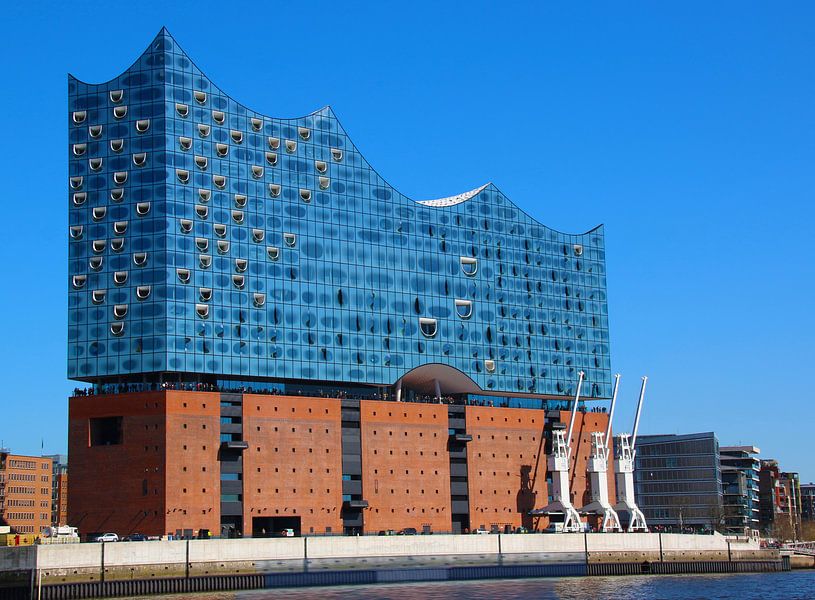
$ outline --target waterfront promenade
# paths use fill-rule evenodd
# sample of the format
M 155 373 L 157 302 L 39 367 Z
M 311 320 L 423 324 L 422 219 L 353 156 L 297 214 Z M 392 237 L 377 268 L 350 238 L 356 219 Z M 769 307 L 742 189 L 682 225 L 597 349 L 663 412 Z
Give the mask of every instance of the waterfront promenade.
M 44 598 L 65 598 L 171 592 L 406 581 L 482 579 L 500 577 L 574 576 L 652 573 L 777 571 L 784 568 L 778 550 L 760 549 L 757 540 L 726 538 L 720 535 L 642 534 L 504 534 L 500 535 L 467 535 L 328 537 L 95 543 L 0 549 L 0 571 L 9 583 L 14 578 L 21 589 L 27 581 L 41 583 Z

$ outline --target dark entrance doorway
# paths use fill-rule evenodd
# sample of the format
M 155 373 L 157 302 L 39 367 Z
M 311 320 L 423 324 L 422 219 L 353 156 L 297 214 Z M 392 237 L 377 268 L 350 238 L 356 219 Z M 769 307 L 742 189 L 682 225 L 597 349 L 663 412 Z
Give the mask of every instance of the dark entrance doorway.
M 260 538 L 267 537 L 280 537 L 286 529 L 292 529 L 295 536 L 301 536 L 301 517 L 252 517 L 252 537 Z

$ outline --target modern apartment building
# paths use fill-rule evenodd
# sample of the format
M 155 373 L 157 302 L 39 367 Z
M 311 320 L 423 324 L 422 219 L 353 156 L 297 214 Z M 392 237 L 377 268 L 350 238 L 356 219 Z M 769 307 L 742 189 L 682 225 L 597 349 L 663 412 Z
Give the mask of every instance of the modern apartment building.
M 52 478 L 51 522 L 53 526 L 68 525 L 67 505 L 68 483 L 68 459 L 67 455 L 61 454 L 46 456 L 53 461 Z
M 801 498 L 801 506 L 802 520 L 811 521 L 815 521 L 815 483 L 800 484 Z
M 724 524 L 724 512 L 722 494 L 722 477 L 719 459 L 719 444 L 714 432 L 678 435 L 644 435 L 637 438 L 637 452 L 635 462 L 635 488 L 639 505 L 651 527 L 675 529 L 721 529 Z
M 785 539 L 799 539 L 801 532 L 802 504 L 802 495 L 798 473 L 781 471 L 778 462 L 772 459 L 761 460 L 761 466 L 759 487 L 760 491 L 760 523 L 762 532 Z
M 51 512 L 52 462 L 50 458 L 18 455 L 12 454 L 8 449 L 0 449 L 0 516 L 16 533 L 39 534 L 50 525 Z
M 541 525 L 526 513 L 549 502 L 545 462 L 553 428 L 567 421 L 582 372 L 581 403 L 609 399 L 611 391 L 603 227 L 572 235 L 549 229 L 518 208 L 492 183 L 443 199 L 414 201 L 394 189 L 367 163 L 329 107 L 296 119 L 273 118 L 245 107 L 212 83 L 163 29 L 136 62 L 121 75 L 98 85 L 69 78 L 68 377 L 87 384 L 70 399 L 70 461 L 69 522 L 85 533 L 113 530 L 152 533 L 208 530 L 217 535 L 265 535 L 288 526 L 305 533 L 371 532 L 409 527 L 439 531 Z M 588 498 L 584 473 L 592 432 L 605 430 L 607 415 L 590 404 L 575 427 L 573 496 L 578 507 Z M 421 138 L 404 141 L 420 150 Z
M 759 511 L 759 485 L 760 461 L 758 457 L 760 450 L 753 446 L 726 446 L 719 448 L 723 495 L 724 523 L 726 530 L 733 533 L 748 534 L 754 530 L 758 530 L 760 526 Z

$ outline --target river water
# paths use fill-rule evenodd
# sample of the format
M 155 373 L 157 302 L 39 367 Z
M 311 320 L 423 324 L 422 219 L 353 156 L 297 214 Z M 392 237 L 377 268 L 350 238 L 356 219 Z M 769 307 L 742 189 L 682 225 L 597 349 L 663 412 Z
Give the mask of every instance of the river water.
M 242 592 L 151 596 L 150 599 L 178 600 L 400 600 L 667 600 L 815 600 L 815 570 L 780 573 L 754 574 L 643 576 L 555 578 L 367 585 L 265 590 Z

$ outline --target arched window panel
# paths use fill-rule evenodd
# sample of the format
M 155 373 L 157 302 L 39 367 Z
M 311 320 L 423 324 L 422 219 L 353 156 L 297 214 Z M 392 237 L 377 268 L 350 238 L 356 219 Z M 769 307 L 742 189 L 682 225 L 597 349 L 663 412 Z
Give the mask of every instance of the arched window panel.
M 87 199 L 87 196 L 86 192 L 79 192 L 73 194 L 73 203 L 75 206 L 79 206 L 84 205 Z
M 92 256 L 89 260 L 89 266 L 92 270 L 97 271 L 101 270 L 103 266 L 103 256 Z
M 72 114 L 72 119 L 74 123 L 78 125 L 84 123 L 87 118 L 87 111 L 74 111 Z
M 205 105 L 207 100 L 207 96 L 206 92 L 197 90 L 195 91 L 194 92 L 194 98 L 197 103 L 201 105 Z
M 221 111 L 212 110 L 212 117 L 213 121 L 220 125 L 223 125 L 225 121 L 225 113 Z
M 185 104 L 181 103 L 176 103 L 175 108 L 178 115 L 183 118 L 187 117 L 189 113 L 189 106 Z
M 143 267 L 147 264 L 148 256 L 147 252 L 138 252 L 133 254 L 133 260 L 135 265 L 139 267 Z
M 105 303 L 106 294 L 106 290 L 93 290 L 91 295 L 92 303 L 97 305 Z
M 70 238 L 73 240 L 82 240 L 84 228 L 81 224 L 76 226 L 71 226 L 69 229 Z
M 309 203 L 311 200 L 311 191 L 306 189 L 300 189 L 299 192 L 300 197 L 303 202 Z
M 266 298 L 265 294 L 261 293 L 253 293 L 253 302 L 254 306 L 259 308 L 265 305 Z
M 89 167 L 91 171 L 97 172 L 101 170 L 103 165 L 103 158 L 93 158 L 89 159 Z
M 489 373 L 494 373 L 496 370 L 496 364 L 495 360 L 486 359 L 485 361 L 484 359 L 484 367 L 486 372 Z
M 125 171 L 121 172 L 115 172 L 113 175 L 113 180 L 116 185 L 122 185 L 126 183 L 129 174 Z
M 232 218 L 236 224 L 242 224 L 244 221 L 244 212 L 242 211 L 236 210 L 232 210 L 231 213 Z
M 319 186 L 320 190 L 326 190 L 328 189 L 330 185 L 330 181 L 328 177 L 322 177 L 322 176 L 318 178 Z
M 123 336 L 125 329 L 125 324 L 122 322 L 115 322 L 111 324 L 110 329 L 112 335 L 118 337 Z
M 115 285 L 119 286 L 124 285 L 127 281 L 128 277 L 128 273 L 125 271 L 116 271 L 113 275 L 113 281 Z
M 206 304 L 196 304 L 195 310 L 197 315 L 202 319 L 207 319 L 209 316 L 209 306 Z
M 196 238 L 195 242 L 197 247 L 199 251 L 204 252 L 208 251 L 209 241 L 207 238 Z
M 213 175 L 213 183 L 216 188 L 223 190 L 226 186 L 226 177 L 221 175 Z
M 118 320 L 123 319 L 126 317 L 128 310 L 128 305 L 124 304 L 118 304 L 113 306 L 113 314 L 114 318 Z
M 190 233 L 193 228 L 193 221 L 188 219 L 180 219 L 179 221 L 180 229 L 182 233 Z
M 297 142 L 293 140 L 286 140 L 285 143 L 286 152 L 290 154 L 292 154 L 296 152 L 297 146 Z
M 220 157 L 224 157 L 228 155 L 229 150 L 229 146 L 226 144 L 220 143 L 216 143 L 216 152 Z
M 72 149 L 74 156 L 82 156 L 86 154 L 87 148 L 87 143 L 79 143 L 77 144 L 73 144 Z
M 147 132 L 150 126 L 150 119 L 142 119 L 136 121 L 136 129 L 138 133 L 143 133 Z
M 336 162 L 341 162 L 343 159 L 343 154 L 342 150 L 334 148 L 332 148 L 331 151 L 332 159 Z
M 110 194 L 111 201 L 112 201 L 117 203 L 123 201 L 125 193 L 124 188 L 112 188 Z
M 74 289 L 81 289 L 85 286 L 87 279 L 87 275 L 74 275 L 72 278 L 72 285 Z
M 201 287 L 199 290 L 199 298 L 201 302 L 207 302 L 211 301 L 213 292 L 211 288 Z
M 213 227 L 214 232 L 218 237 L 222 238 L 226 237 L 227 233 L 227 226 L 224 224 L 214 224 Z
M 278 184 L 269 184 L 268 189 L 269 189 L 269 193 L 271 197 L 279 197 L 281 193 L 281 186 Z
M 261 131 L 263 127 L 263 122 L 261 119 L 257 118 L 251 118 L 250 122 L 253 130 L 256 131 Z
M 183 184 L 187 184 L 190 178 L 190 174 L 188 170 L 182 169 L 176 169 L 176 174 L 178 181 Z
M 146 165 L 147 161 L 147 153 L 137 153 L 132 156 L 133 164 L 137 167 L 142 167 Z
M 124 90 L 119 89 L 117 90 L 110 90 L 109 95 L 110 101 L 115 104 L 119 103 L 123 100 L 124 96 Z
M 100 221 L 105 218 L 107 207 L 103 206 L 101 207 L 94 207 L 92 210 L 92 217 L 94 221 Z
M 203 189 L 199 189 L 198 192 L 200 200 L 205 203 L 209 202 L 211 198 L 211 194 L 212 194 L 211 190 Z
M 473 308 L 471 300 L 456 299 L 455 304 L 456 314 L 462 319 L 469 319 L 472 315 Z
M 327 164 L 325 161 L 317 160 L 315 162 L 315 169 L 320 173 L 326 173 L 327 171 Z
M 219 254 L 223 255 L 228 253 L 230 248 L 230 243 L 225 240 L 217 240 L 217 249 Z
M 296 245 L 296 235 L 293 233 L 284 233 L 283 236 L 284 243 L 289 247 L 295 247 Z
M 98 139 L 102 136 L 103 130 L 103 125 L 91 125 L 88 129 L 90 137 L 94 139 Z
M 278 150 L 280 146 L 280 139 L 276 137 L 268 137 L 268 145 L 271 150 Z
M 248 266 L 248 260 L 244 259 L 239 259 L 235 259 L 235 268 L 236 272 L 241 273 L 245 272 Z
M 198 129 L 199 137 L 204 138 L 208 137 L 212 128 L 208 125 L 202 124 L 198 124 L 197 129 Z
M 234 199 L 235 204 L 238 208 L 242 208 L 246 206 L 247 202 L 248 199 L 246 195 L 240 194 L 235 194 Z
M 145 300 L 150 297 L 151 291 L 151 286 L 147 285 L 145 286 L 138 286 L 136 289 L 136 295 L 139 300 Z
M 69 184 L 71 189 L 78 190 L 83 187 L 84 180 L 84 176 L 74 176 L 69 178 Z
M 478 268 L 477 258 L 467 257 L 460 257 L 460 263 L 462 272 L 466 275 L 471 277 L 476 275 Z
M 124 238 L 115 238 L 111 240 L 111 250 L 116 253 L 120 253 L 124 248 L 125 242 Z
M 238 289 L 243 289 L 245 284 L 245 277 L 242 275 L 232 275 L 232 282 L 234 287 Z
M 263 177 L 264 169 L 262 166 L 253 165 L 251 168 L 253 178 L 258 179 L 262 178 Z
M 124 139 L 112 139 L 109 144 L 111 151 L 115 153 L 122 153 L 124 146 Z
M 428 318 L 420 318 L 419 321 L 420 330 L 423 335 L 428 338 L 436 337 L 437 329 L 437 323 L 436 319 Z
M 230 132 L 230 136 L 234 143 L 238 144 L 242 144 L 243 140 L 243 133 L 240 131 L 235 130 L 231 130 Z
M 189 269 L 181 268 L 177 268 L 176 273 L 178 278 L 181 283 L 185 284 L 189 283 L 191 277 L 191 273 Z
M 181 150 L 186 151 L 190 150 L 192 146 L 192 139 L 188 137 L 179 136 L 179 146 Z
M 580 244 L 574 244 L 573 247 L 573 251 L 575 256 L 579 256 L 578 257 L 583 255 L 583 246 Z
M 276 166 L 278 161 L 277 153 L 273 152 L 267 152 L 266 151 L 265 156 L 267 163 L 271 166 Z
M 205 171 L 208 166 L 208 159 L 203 156 L 195 156 L 194 160 L 196 165 L 200 170 Z
M 264 230 L 260 229 L 253 229 L 252 232 L 253 240 L 257 243 L 259 243 L 263 241 L 265 237 L 265 233 Z
M 267 247 L 267 255 L 271 261 L 277 261 L 279 257 L 279 252 L 280 252 L 279 248 L 271 246 Z
M 113 115 L 115 119 L 119 120 L 123 118 L 127 115 L 127 105 L 123 105 L 114 107 L 113 111 Z
M 302 140 L 308 140 L 310 137 L 311 133 L 309 129 L 304 127 L 298 127 L 298 133 Z
M 199 257 L 199 265 L 201 269 L 207 269 L 211 266 L 212 262 L 212 258 L 210 255 L 202 254 Z
M 139 216 L 144 216 L 148 214 L 151 206 L 150 202 L 142 202 L 136 204 L 136 211 Z
M 118 235 L 122 235 L 126 233 L 128 226 L 128 221 L 118 221 L 113 223 L 113 227 L 114 233 Z
M 92 243 L 92 248 L 93 252 L 99 254 L 105 251 L 106 245 L 106 240 L 94 240 Z

